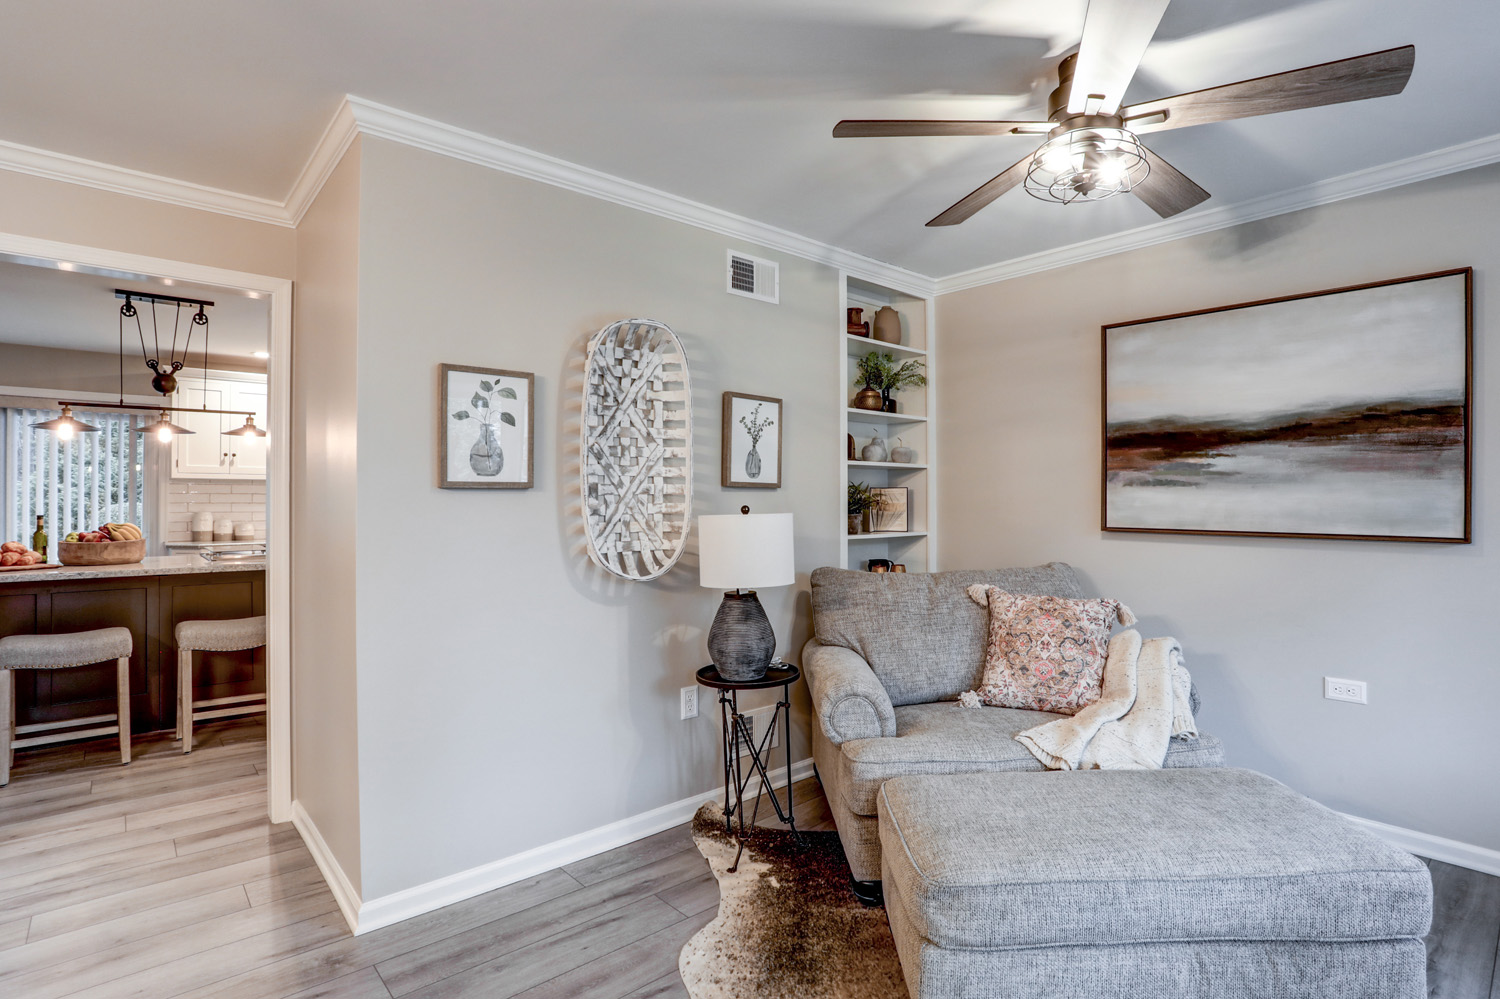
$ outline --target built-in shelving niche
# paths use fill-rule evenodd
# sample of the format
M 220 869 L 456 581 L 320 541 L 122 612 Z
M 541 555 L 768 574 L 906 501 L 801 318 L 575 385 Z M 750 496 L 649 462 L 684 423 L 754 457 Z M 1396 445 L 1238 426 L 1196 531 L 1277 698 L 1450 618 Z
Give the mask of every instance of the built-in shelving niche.
M 877 433 L 892 448 L 897 440 L 918 452 L 914 463 L 847 461 L 847 438 L 839 439 L 841 490 L 850 480 L 883 487 L 906 487 L 909 491 L 910 528 L 908 532 L 846 535 L 842 541 L 843 564 L 850 569 L 865 569 L 869 558 L 886 558 L 905 565 L 910 573 L 936 570 L 935 426 L 937 376 L 931 358 L 935 337 L 934 311 L 932 300 L 843 274 L 840 309 L 836 318 L 843 380 L 836 390 L 843 394 L 844 432 L 854 436 L 856 457 Z M 926 387 L 902 390 L 897 396 L 899 411 L 893 414 L 854 409 L 849 405 L 860 385 L 856 384 L 858 359 L 873 350 L 890 352 L 899 360 L 923 359 L 928 380 Z M 902 342 L 898 345 L 846 333 L 846 310 L 851 307 L 864 308 L 864 320 L 872 322 L 875 312 L 886 304 L 897 310 L 902 320 Z

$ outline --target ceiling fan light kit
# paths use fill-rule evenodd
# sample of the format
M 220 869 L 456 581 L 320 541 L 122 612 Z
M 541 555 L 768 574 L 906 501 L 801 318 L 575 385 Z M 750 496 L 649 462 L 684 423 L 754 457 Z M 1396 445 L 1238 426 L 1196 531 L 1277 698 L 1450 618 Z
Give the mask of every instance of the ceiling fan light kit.
M 959 224 L 1017 185 L 1041 200 L 1066 204 L 1132 193 L 1164 219 L 1207 201 L 1209 193 L 1141 144 L 1136 134 L 1400 94 L 1414 68 L 1415 48 L 1409 45 L 1123 107 L 1121 101 L 1170 0 L 1089 0 L 1079 51 L 1063 59 L 1057 69 L 1058 85 L 1048 97 L 1048 121 L 844 120 L 835 125 L 833 137 L 1048 135 L 1040 148 L 994 177 L 927 223 L 928 227 Z

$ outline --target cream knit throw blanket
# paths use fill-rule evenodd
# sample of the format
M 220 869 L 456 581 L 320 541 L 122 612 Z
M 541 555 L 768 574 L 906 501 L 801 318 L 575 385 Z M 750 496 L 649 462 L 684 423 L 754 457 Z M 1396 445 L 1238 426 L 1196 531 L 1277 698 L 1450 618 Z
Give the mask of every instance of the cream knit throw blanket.
M 1064 717 L 1017 734 L 1016 738 L 1049 769 L 1160 769 L 1172 737 L 1197 738 L 1197 732 L 1190 706 L 1190 678 L 1183 661 L 1180 643 L 1170 637 L 1143 641 L 1133 628 L 1116 635 L 1110 640 L 1099 699 L 1072 717 Z

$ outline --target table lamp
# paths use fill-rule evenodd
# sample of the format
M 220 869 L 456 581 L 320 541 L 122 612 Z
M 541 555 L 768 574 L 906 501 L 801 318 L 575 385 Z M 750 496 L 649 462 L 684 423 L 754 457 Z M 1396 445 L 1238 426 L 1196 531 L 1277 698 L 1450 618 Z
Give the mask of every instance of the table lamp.
M 763 678 L 775 652 L 775 634 L 753 588 L 791 585 L 795 579 L 792 513 L 751 515 L 746 505 L 739 514 L 699 516 L 700 586 L 726 591 L 708 635 L 708 652 L 721 677 L 731 680 L 753 680 Z

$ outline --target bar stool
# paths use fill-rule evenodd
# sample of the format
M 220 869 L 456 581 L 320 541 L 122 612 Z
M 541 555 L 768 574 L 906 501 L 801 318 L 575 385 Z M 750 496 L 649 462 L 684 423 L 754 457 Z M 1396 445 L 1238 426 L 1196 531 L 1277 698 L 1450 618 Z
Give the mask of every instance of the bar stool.
M 129 661 L 133 648 L 131 632 L 122 626 L 96 630 L 58 634 L 17 635 L 0 638 L 0 786 L 8 785 L 14 749 L 119 733 L 122 766 L 131 761 L 131 732 L 129 674 Z M 117 713 L 57 722 L 16 726 L 13 671 L 23 669 L 64 669 L 104 662 L 115 658 L 117 665 Z M 99 722 L 113 722 L 104 726 L 81 728 Z M 37 732 L 51 733 L 43 735 L 29 735 Z
M 224 697 L 193 701 L 193 651 L 238 651 L 266 646 L 266 616 L 221 620 L 185 621 L 177 623 L 175 637 L 178 650 L 178 710 L 177 737 L 182 740 L 184 754 L 191 752 L 193 740 L 192 728 L 194 720 L 267 712 L 266 693 Z

